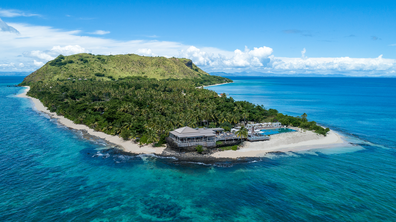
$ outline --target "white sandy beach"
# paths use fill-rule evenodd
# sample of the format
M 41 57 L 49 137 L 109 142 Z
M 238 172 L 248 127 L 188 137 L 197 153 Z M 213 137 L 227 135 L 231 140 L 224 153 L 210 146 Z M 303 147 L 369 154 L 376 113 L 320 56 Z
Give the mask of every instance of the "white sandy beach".
M 207 88 L 207 87 L 220 85 L 229 84 L 233 82 L 229 82 L 227 83 L 222 83 L 210 85 L 195 87 L 198 89 L 204 87 L 202 88 Z
M 215 86 L 227 84 L 234 83 L 232 82 L 228 82 L 226 83 L 222 83 L 210 85 L 204 86 L 204 89 L 206 87 Z
M 121 137 L 109 135 L 102 132 L 95 131 L 87 126 L 82 124 L 76 124 L 70 120 L 62 116 L 57 115 L 55 112 L 50 112 L 38 99 L 30 97 L 25 94 L 31 89 L 27 85 L 27 89 L 22 93 L 16 96 L 18 97 L 29 98 L 34 104 L 36 110 L 47 114 L 51 116 L 51 118 L 56 118 L 60 124 L 73 129 L 80 130 L 86 130 L 88 134 L 98 137 L 107 141 L 114 144 L 118 145 L 124 149 L 124 151 L 133 153 L 138 154 L 161 154 L 165 148 L 163 147 L 155 148 L 152 146 L 144 146 L 140 148 L 138 144 L 136 144 L 130 140 L 128 141 L 123 140 Z
M 295 128 L 298 132 L 285 133 L 273 135 L 270 136 L 270 141 L 250 142 L 245 142 L 243 147 L 236 151 L 231 150 L 227 151 L 217 152 L 211 155 L 212 157 L 221 158 L 259 157 L 264 156 L 270 152 L 277 152 L 300 151 L 313 149 L 339 147 L 348 145 L 348 143 L 343 140 L 340 135 L 333 131 L 330 131 L 326 137 L 317 134 L 311 131 L 307 131 Z M 80 130 L 85 130 L 90 135 L 98 137 L 121 147 L 124 151 L 136 154 L 162 154 L 165 148 L 165 147 L 156 148 L 151 145 L 148 145 L 141 147 L 130 140 L 126 141 L 119 137 L 106 134 L 105 133 L 96 131 L 83 124 L 76 124 L 70 120 L 53 112 L 50 112 L 38 99 L 30 97 L 26 95 L 31 88 L 27 86 L 25 91 L 17 96 L 18 97 L 29 98 L 34 104 L 36 110 L 47 114 L 52 118 L 56 118 L 60 124 L 73 129 Z
M 349 143 L 343 140 L 341 136 L 332 130 L 328 132 L 327 136 L 319 135 L 311 131 L 307 131 L 296 128 L 293 129 L 298 129 L 298 132 L 294 132 L 271 135 L 269 141 L 251 142 L 245 142 L 243 147 L 236 151 L 229 150 L 212 154 L 213 157 L 222 158 L 256 157 L 261 157 L 265 155 L 270 152 L 287 152 L 292 151 L 294 152 L 315 149 L 332 148 L 336 147 L 349 146 Z

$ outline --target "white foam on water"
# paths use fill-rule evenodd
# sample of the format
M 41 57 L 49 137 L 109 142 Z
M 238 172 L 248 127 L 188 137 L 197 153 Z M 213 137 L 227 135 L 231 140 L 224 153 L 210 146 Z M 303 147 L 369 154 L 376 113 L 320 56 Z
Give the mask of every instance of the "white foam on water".
M 109 158 L 110 156 L 110 154 L 109 153 L 105 153 L 105 154 L 100 152 L 99 150 L 97 153 L 92 156 L 92 157 L 96 157 Z
M 166 159 L 170 159 L 179 160 L 175 157 L 171 156 L 172 157 L 164 156 L 159 156 L 155 154 L 140 154 L 136 156 L 139 157 L 144 161 L 148 161 L 146 160 L 151 157 L 151 158 Z
M 199 165 L 210 166 L 214 165 L 212 164 L 206 164 L 202 162 L 185 162 L 187 163 Z
M 273 153 L 268 153 L 264 155 L 265 158 L 274 159 L 276 159 L 286 157 L 299 157 L 299 155 L 293 152 L 285 152 L 280 154 L 276 153 L 277 154 Z

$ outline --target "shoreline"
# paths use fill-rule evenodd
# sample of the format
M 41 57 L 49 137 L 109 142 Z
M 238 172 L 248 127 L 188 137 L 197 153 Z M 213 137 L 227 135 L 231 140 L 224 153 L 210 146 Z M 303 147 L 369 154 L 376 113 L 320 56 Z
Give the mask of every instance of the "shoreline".
M 166 147 L 161 147 L 155 148 L 150 145 L 146 145 L 141 147 L 130 140 L 126 141 L 119 137 L 106 134 L 102 132 L 96 131 L 83 124 L 76 124 L 72 121 L 62 116 L 57 115 L 55 112 L 51 112 L 42 104 L 40 100 L 26 95 L 29 90 L 30 90 L 30 86 L 26 86 L 26 90 L 22 93 L 15 96 L 17 97 L 24 98 L 28 98 L 33 102 L 34 106 L 33 108 L 40 112 L 47 114 L 52 118 L 56 118 L 59 123 L 67 127 L 72 129 L 84 131 L 88 134 L 92 136 L 97 137 L 106 141 L 110 143 L 110 144 L 114 144 L 120 147 L 123 151 L 135 154 L 153 154 L 160 155 Z
M 211 85 L 203 86 L 206 87 L 215 86 L 220 85 L 229 84 L 233 82 L 229 82 L 227 83 L 220 83 Z
M 197 162 L 210 162 L 235 161 L 265 157 L 268 154 L 282 152 L 280 153 L 303 151 L 315 149 L 321 149 L 338 147 L 351 145 L 342 139 L 342 136 L 331 130 L 326 137 L 315 133 L 311 131 L 307 131 L 297 128 L 289 127 L 297 130 L 297 132 L 283 133 L 270 136 L 270 141 L 251 142 L 245 141 L 242 147 L 235 151 L 230 150 L 224 151 L 217 151 L 207 155 L 203 155 L 192 153 L 180 153 L 170 151 L 167 147 L 154 147 L 151 145 L 145 145 L 141 147 L 131 140 L 123 140 L 121 137 L 109 135 L 102 132 L 96 131 L 83 124 L 76 124 L 72 121 L 62 116 L 57 115 L 55 112 L 50 112 L 38 99 L 28 96 L 27 93 L 31 88 L 25 85 L 26 90 L 20 94 L 16 95 L 17 97 L 30 99 L 33 103 L 33 107 L 36 111 L 44 113 L 57 120 L 61 124 L 71 129 L 78 130 L 91 136 L 99 138 L 109 143 L 109 145 L 113 145 L 124 152 L 137 155 L 142 154 L 153 154 L 165 157 L 175 157 L 182 161 L 187 160 Z
M 224 85 L 224 84 L 230 84 L 234 82 L 227 82 L 227 83 L 218 83 L 219 84 L 207 85 L 207 86 L 203 86 L 205 88 L 205 87 L 210 87 L 210 86 Z M 197 88 L 200 88 L 200 87 L 197 87 Z M 202 86 L 201 86 L 202 87 Z
M 212 154 L 212 156 L 220 158 L 229 158 L 258 157 L 265 157 L 267 154 L 280 152 L 282 153 L 291 152 L 295 152 L 319 149 L 325 149 L 341 147 L 352 146 L 351 144 L 346 141 L 342 139 L 342 136 L 332 130 L 328 132 L 327 136 L 320 135 L 313 132 L 294 127 L 288 127 L 297 130 L 297 132 L 293 132 L 283 133 L 271 135 L 269 141 L 263 141 L 251 142 L 245 141 L 243 146 L 236 151 L 231 151 L 229 150 Z

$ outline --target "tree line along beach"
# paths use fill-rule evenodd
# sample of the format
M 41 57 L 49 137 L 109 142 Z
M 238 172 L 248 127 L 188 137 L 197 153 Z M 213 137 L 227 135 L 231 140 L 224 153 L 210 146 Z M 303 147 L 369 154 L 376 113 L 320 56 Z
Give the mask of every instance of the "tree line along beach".
M 185 126 L 200 128 L 211 128 L 220 127 L 227 131 L 237 125 L 245 126 L 248 121 L 255 122 L 276 121 L 285 126 L 294 127 L 295 131 L 270 136 L 270 141 L 246 141 L 240 144 L 237 150 L 223 149 L 213 149 L 203 155 L 209 158 L 224 158 L 261 157 L 270 152 L 282 152 L 342 146 L 348 144 L 336 133 L 319 126 L 313 121 L 309 122 L 304 115 L 300 117 L 295 117 L 284 115 L 273 109 L 268 110 L 261 106 L 255 105 L 245 101 L 236 101 L 226 95 L 220 96 L 215 92 L 199 87 L 203 85 L 228 83 L 232 81 L 222 77 L 202 75 L 202 69 L 198 76 L 188 79 L 166 79 L 160 80 L 143 77 L 120 77 L 116 79 L 98 75 L 68 77 L 62 74 L 61 79 L 50 80 L 46 77 L 47 73 L 41 76 L 35 76 L 40 70 L 24 80 L 41 79 L 34 81 L 24 81 L 21 85 L 31 86 L 19 97 L 27 97 L 32 100 L 37 110 L 48 114 L 67 127 L 79 130 L 84 130 L 91 135 L 102 138 L 111 143 L 117 145 L 126 152 L 165 155 L 175 154 L 175 150 L 167 149 L 165 143 L 170 131 Z M 69 64 L 77 65 L 85 55 L 81 55 L 80 59 L 74 63 L 61 61 L 72 61 L 62 56 L 56 59 L 57 63 L 52 62 L 46 65 L 53 68 L 66 69 Z M 195 67 L 187 61 L 186 68 Z M 88 60 L 92 58 L 92 54 L 87 56 Z M 65 73 L 56 71 L 52 73 Z M 83 60 L 82 64 L 87 65 Z M 49 68 L 44 66 L 44 70 Z M 27 96 L 28 91 L 31 96 Z

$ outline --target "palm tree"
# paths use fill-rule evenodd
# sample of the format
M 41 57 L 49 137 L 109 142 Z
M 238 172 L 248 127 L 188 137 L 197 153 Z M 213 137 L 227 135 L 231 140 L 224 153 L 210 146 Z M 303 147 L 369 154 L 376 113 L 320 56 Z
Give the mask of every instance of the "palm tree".
M 242 116 L 244 119 L 244 123 L 246 126 L 246 119 L 249 115 L 245 110 L 242 114 Z
M 305 113 L 301 115 L 302 119 L 303 122 L 307 122 L 307 114 Z
M 150 128 L 148 128 L 146 133 L 147 137 L 147 142 L 149 143 L 153 143 L 157 141 L 158 140 L 158 136 L 156 132 L 154 132 L 156 131 Z
M 248 136 L 248 129 L 243 126 L 242 126 L 240 130 L 236 132 L 236 135 L 240 138 L 247 138 Z

